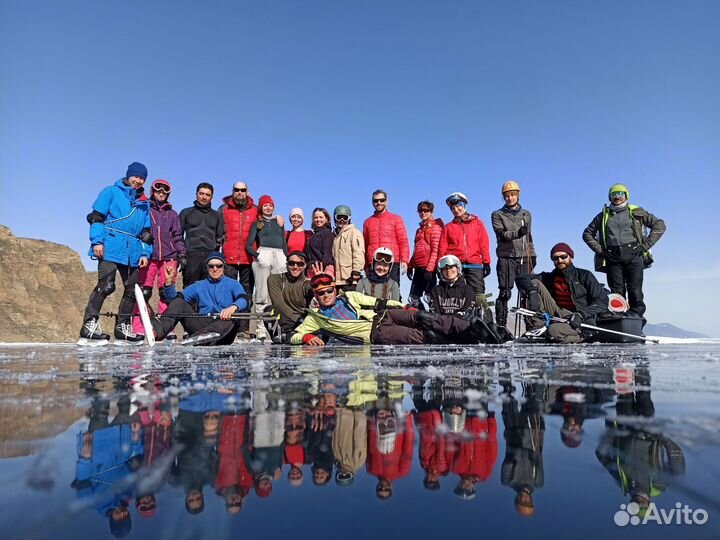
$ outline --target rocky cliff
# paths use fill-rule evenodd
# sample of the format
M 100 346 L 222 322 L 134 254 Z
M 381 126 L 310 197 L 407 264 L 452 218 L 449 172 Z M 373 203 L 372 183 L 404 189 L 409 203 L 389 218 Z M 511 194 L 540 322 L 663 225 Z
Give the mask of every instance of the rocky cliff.
M 0 309 L 3 315 L 3 322 L 0 326 L 0 342 L 73 342 L 77 340 L 83 312 L 90 293 L 96 282 L 96 273 L 86 271 L 78 254 L 66 246 L 46 241 L 14 237 L 10 228 L 0 225 Z M 120 296 L 115 292 L 103 306 L 103 310 L 115 311 Z M 105 328 L 110 328 L 111 320 L 103 318 Z M 121 283 L 116 284 L 122 290 Z

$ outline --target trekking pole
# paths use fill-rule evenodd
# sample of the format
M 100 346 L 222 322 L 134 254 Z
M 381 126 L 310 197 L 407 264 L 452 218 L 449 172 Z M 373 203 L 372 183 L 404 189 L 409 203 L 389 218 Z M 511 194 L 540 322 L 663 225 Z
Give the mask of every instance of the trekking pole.
M 607 329 L 583 323 L 580 326 L 587 329 L 633 338 L 641 341 L 650 342 L 658 344 L 660 340 L 645 337 L 613 330 Z M 515 317 L 524 316 L 531 316 L 535 317 L 546 318 L 544 313 L 540 312 L 536 312 L 522 308 L 517 308 L 510 311 L 517 316 Z M 567 323 L 568 319 L 557 317 L 549 317 L 549 320 L 553 322 L 562 322 Z
M 524 260 L 526 245 L 526 234 L 522 238 L 522 246 L 520 262 L 520 268 L 522 272 L 524 264 Z M 516 317 L 515 321 L 514 332 L 514 337 L 518 337 L 520 333 L 520 326 L 521 322 L 519 317 Z M 517 291 L 516 309 L 520 309 L 521 295 L 519 288 Z M 524 218 L 521 218 L 521 227 L 525 225 L 524 222 Z
M 233 313 L 230 319 L 237 320 L 249 320 L 272 321 L 277 320 L 277 316 L 269 314 L 249 313 Z M 210 313 L 208 314 L 184 314 L 175 316 L 173 317 L 179 319 L 190 318 L 201 318 L 220 319 L 220 313 Z M 98 314 L 105 317 L 137 316 L 137 314 L 129 313 L 105 312 Z M 156 319 L 160 319 L 164 317 L 169 317 L 162 314 L 153 315 Z

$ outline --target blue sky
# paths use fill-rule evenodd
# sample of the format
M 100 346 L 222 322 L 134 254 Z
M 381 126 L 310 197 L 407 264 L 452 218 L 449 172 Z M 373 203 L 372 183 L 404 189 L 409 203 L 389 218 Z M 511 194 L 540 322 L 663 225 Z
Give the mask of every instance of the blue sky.
M 110 2 L 4 0 L 0 6 L 0 190 L 0 223 L 11 227 L 16 235 L 49 239 L 85 253 L 88 249 L 86 215 L 99 190 L 122 176 L 131 160 L 146 163 L 151 179 L 166 178 L 175 186 L 171 199 L 177 209 L 190 205 L 197 182 L 209 181 L 216 186 L 216 204 L 239 178 L 249 183 L 252 196 L 270 193 L 285 216 L 291 207 L 351 205 L 356 225 L 371 213 L 370 194 L 377 186 L 388 190 L 391 210 L 404 216 L 411 237 L 416 226 L 415 205 L 425 197 L 437 203 L 436 216 L 449 219 L 443 200 L 453 190 L 467 193 L 471 209 L 489 225 L 490 212 L 501 206 L 500 185 L 510 177 L 522 185 L 521 203 L 533 213 L 541 270 L 550 268 L 548 250 L 557 240 L 574 246 L 577 266 L 592 267 L 591 254 L 580 238 L 583 229 L 605 202 L 608 187 L 617 181 L 629 184 L 632 201 L 665 219 L 669 230 L 654 250 L 656 265 L 645 274 L 649 322 L 670 322 L 720 337 L 713 320 L 720 298 L 720 253 L 714 216 L 720 167 L 720 32 L 720 3 L 712 1 L 422 1 Z M 489 289 L 497 289 L 493 271 Z

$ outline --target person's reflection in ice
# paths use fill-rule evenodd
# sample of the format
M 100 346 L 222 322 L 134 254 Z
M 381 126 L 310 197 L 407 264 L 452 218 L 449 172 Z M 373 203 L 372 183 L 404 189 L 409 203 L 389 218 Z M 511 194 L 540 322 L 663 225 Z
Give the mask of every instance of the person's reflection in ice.
M 494 412 L 489 411 L 485 401 L 471 400 L 467 393 L 473 394 L 480 391 L 479 386 L 468 380 L 447 377 L 443 384 L 443 424 L 446 429 L 445 442 L 445 458 L 449 472 L 459 475 L 459 481 L 453 491 L 456 496 L 464 500 L 472 500 L 476 495 L 476 484 L 490 479 L 497 457 L 497 426 Z
M 279 408 L 280 395 L 265 388 L 257 387 L 253 390 L 252 403 L 252 410 L 250 414 L 252 438 L 251 445 L 251 467 L 254 477 L 255 494 L 262 499 L 271 495 L 273 486 L 272 481 L 280 479 L 283 458 L 284 422 L 285 412 Z
M 140 466 L 143 449 L 139 431 L 134 432 L 129 422 L 130 401 L 127 395 L 122 395 L 118 403 L 118 412 L 113 421 L 109 422 L 110 403 L 107 399 L 96 398 L 92 403 L 88 431 L 78 433 L 77 447 L 78 457 L 76 464 L 76 475 L 71 487 L 77 490 L 77 497 L 88 499 L 88 504 L 93 505 L 100 514 L 107 517 L 111 534 L 118 538 L 126 536 L 131 531 L 131 519 L 128 507 L 131 496 L 131 487 L 128 476 Z
M 650 375 L 647 368 L 642 367 L 635 370 L 635 388 L 617 388 L 620 393 L 617 398 L 616 407 L 617 415 L 615 419 L 606 421 L 606 429 L 596 450 L 597 458 L 619 485 L 624 495 L 639 506 L 639 517 L 645 516 L 652 499 L 663 493 L 673 478 L 685 474 L 685 458 L 682 450 L 674 441 L 648 426 L 648 420 L 654 416 L 655 411 L 650 389 Z
M 419 462 L 425 473 L 422 485 L 428 490 L 437 492 L 440 488 L 440 478 L 448 474 L 448 466 L 446 461 L 445 448 L 446 437 L 438 431 L 442 431 L 443 418 L 441 410 L 442 402 L 442 382 L 438 379 L 429 379 L 423 384 L 413 384 L 413 400 L 417 414 L 417 422 L 419 426 Z
M 306 421 L 305 411 L 300 408 L 295 404 L 291 404 L 290 409 L 286 412 L 283 455 L 283 465 L 289 465 L 289 470 L 287 476 L 289 484 L 294 487 L 298 487 L 302 484 L 304 476 L 302 468 L 305 463 L 307 458 Z
M 224 499 L 226 511 L 231 515 L 239 514 L 242 509 L 244 501 L 253 486 L 253 475 L 250 468 L 249 433 L 249 411 L 245 399 L 235 400 L 235 406 L 225 410 L 222 415 L 218 448 L 219 465 L 217 478 L 215 484 L 216 493 Z
M 408 475 L 411 467 L 414 438 L 414 428 L 412 416 L 401 408 L 402 393 L 392 392 L 392 387 L 390 393 L 381 391 L 373 409 L 368 412 L 368 444 L 366 468 L 368 473 L 379 478 L 376 487 L 376 496 L 382 500 L 386 500 L 393 496 L 393 481 Z
M 361 373 L 354 373 L 352 380 L 347 380 L 338 393 L 340 395 L 336 412 L 336 423 L 332 438 L 332 448 L 336 463 L 335 484 L 344 488 L 353 484 L 356 472 L 365 464 L 367 457 L 367 418 L 362 409 L 362 395 L 358 392 L 362 378 Z
M 205 505 L 203 487 L 207 484 L 212 486 L 217 476 L 218 457 L 216 448 L 219 430 L 221 411 L 225 405 L 227 394 L 203 390 L 183 397 L 180 401 L 178 415 L 176 419 L 173 444 L 181 445 L 171 473 L 170 483 L 174 486 L 182 486 L 185 492 L 185 506 L 188 513 L 194 515 L 202 512 Z
M 323 486 L 328 484 L 332 477 L 333 467 L 335 459 L 333 454 L 332 439 L 336 421 L 336 413 L 337 397 L 334 392 L 335 386 L 331 384 L 325 384 L 322 389 L 322 393 L 316 396 L 316 402 L 309 412 L 308 416 L 310 427 L 308 434 L 308 445 L 307 452 L 309 460 L 312 464 L 311 469 L 313 476 L 313 483 L 317 486 Z
M 505 428 L 504 435 L 506 446 L 506 453 L 501 470 L 501 483 L 512 488 L 516 494 L 514 502 L 517 512 L 522 516 L 529 517 L 535 514 L 534 491 L 544 485 L 543 450 L 545 424 L 542 412 L 545 387 L 538 383 L 523 384 L 523 402 L 520 406 L 517 399 L 512 393 L 512 388 L 509 383 L 503 383 L 503 398 L 502 415 Z

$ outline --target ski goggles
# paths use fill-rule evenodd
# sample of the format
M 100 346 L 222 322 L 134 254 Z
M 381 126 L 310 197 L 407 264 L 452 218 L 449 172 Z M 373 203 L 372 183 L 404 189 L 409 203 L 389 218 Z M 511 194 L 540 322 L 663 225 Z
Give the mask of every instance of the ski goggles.
M 327 274 L 316 274 L 311 280 L 311 286 L 316 293 L 321 290 L 325 290 L 326 288 L 330 288 L 334 289 L 334 282 L 333 277 Z
M 393 260 L 393 256 L 389 254 L 381 253 L 377 253 L 379 254 L 375 254 L 374 259 L 375 262 L 380 262 L 388 264 L 392 264 Z
M 443 256 L 438 263 L 438 268 L 442 270 L 443 269 L 451 267 L 456 267 L 460 266 L 455 262 L 444 257 Z
M 626 193 L 623 191 L 613 191 L 615 192 L 611 192 L 610 197 L 613 198 L 626 198 Z
M 170 186 L 167 184 L 163 182 L 155 182 L 152 186 L 152 190 L 157 192 L 161 192 L 165 194 L 170 194 L 171 190 Z
M 339 214 L 334 216 L 335 221 L 348 221 L 350 220 L 350 216 L 342 214 Z

